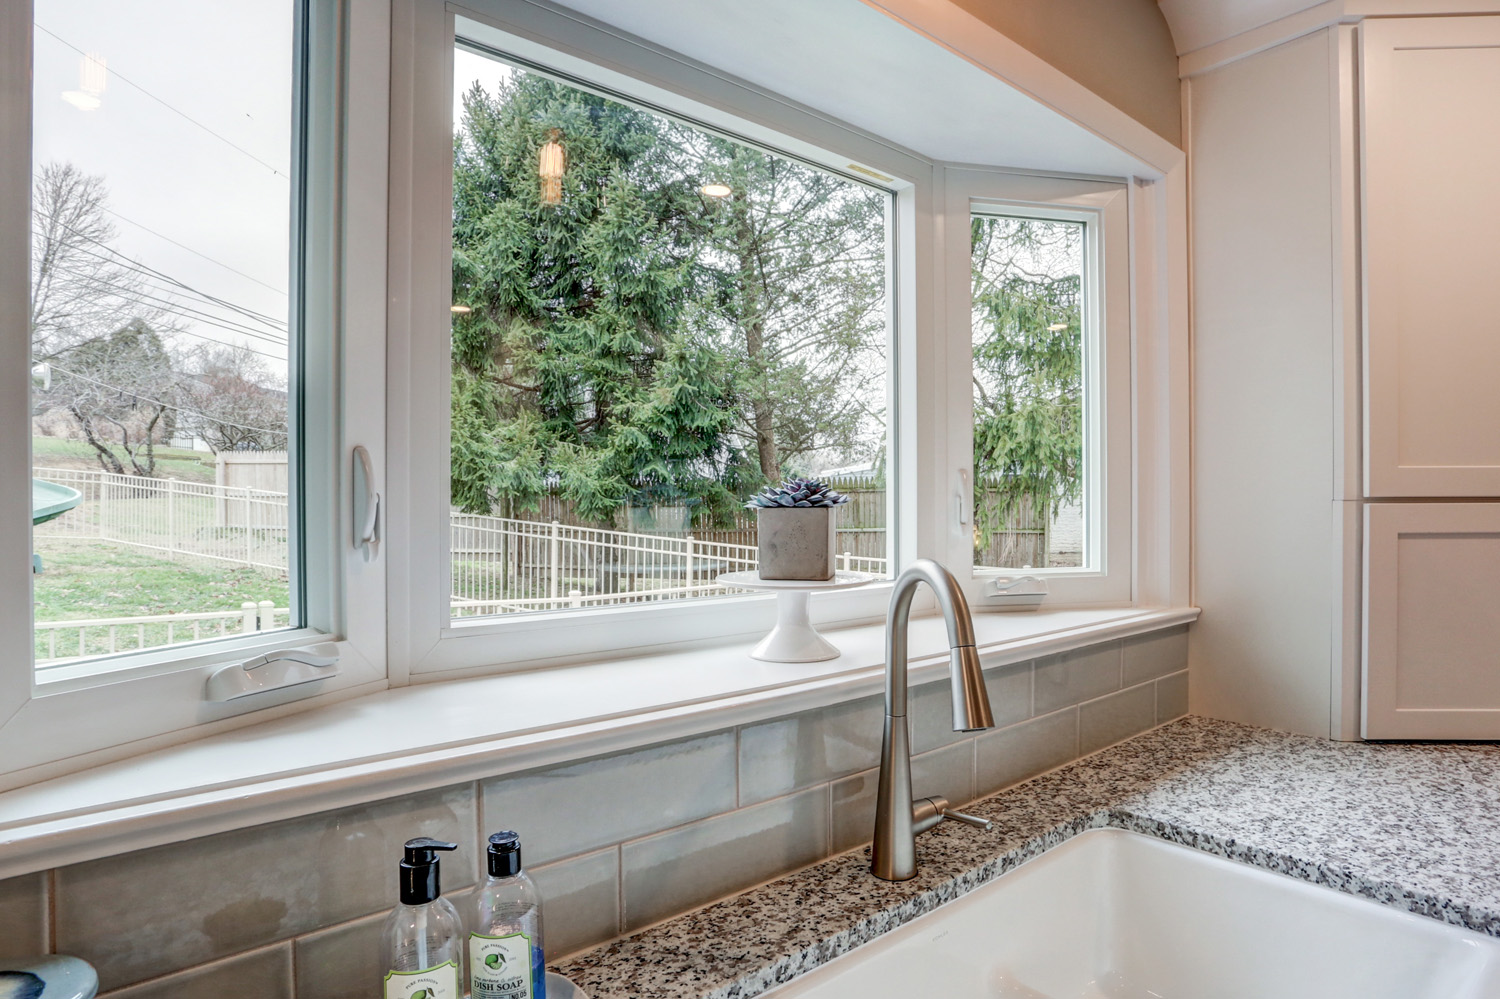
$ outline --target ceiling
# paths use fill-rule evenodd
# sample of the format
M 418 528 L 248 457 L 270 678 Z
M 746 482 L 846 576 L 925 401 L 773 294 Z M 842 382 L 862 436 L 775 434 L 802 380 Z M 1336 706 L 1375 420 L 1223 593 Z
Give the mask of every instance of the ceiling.
M 860 0 L 634 0 L 554 0 L 562 6 L 788 98 L 937 161 L 1113 176 L 1139 174 L 1143 164 L 1112 142 Z
M 1199 49 L 1284 17 L 1318 5 L 1321 0 L 1157 0 L 1169 26 L 1179 55 Z

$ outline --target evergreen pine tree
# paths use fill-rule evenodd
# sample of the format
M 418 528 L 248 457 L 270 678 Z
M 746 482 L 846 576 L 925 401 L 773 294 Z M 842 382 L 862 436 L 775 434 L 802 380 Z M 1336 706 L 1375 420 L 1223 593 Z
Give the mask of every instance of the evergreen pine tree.
M 584 517 L 606 522 L 628 502 L 679 502 L 721 512 L 733 502 L 741 462 L 727 434 L 735 416 L 725 365 L 708 343 L 694 337 L 684 315 L 702 293 L 704 277 L 693 233 L 702 229 L 702 200 L 680 150 L 664 138 L 661 119 L 533 74 L 517 72 L 492 97 L 477 88 L 464 97 L 463 126 L 455 143 L 453 300 L 473 310 L 453 317 L 453 502 L 467 511 L 488 512 L 512 502 L 531 507 L 554 483 Z M 557 203 L 549 203 L 538 169 L 542 146 L 551 138 L 562 145 L 566 160 Z

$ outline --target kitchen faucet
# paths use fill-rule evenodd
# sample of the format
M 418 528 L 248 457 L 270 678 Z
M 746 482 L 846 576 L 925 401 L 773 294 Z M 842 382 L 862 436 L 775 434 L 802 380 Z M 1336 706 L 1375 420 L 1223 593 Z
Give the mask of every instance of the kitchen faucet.
M 951 574 L 935 561 L 920 558 L 907 567 L 895 581 L 887 616 L 885 713 L 871 870 L 878 878 L 893 881 L 908 880 L 916 875 L 915 837 L 948 817 L 989 830 L 989 821 L 952 811 L 942 797 L 925 798 L 913 804 L 909 735 L 907 722 L 908 690 L 908 623 L 910 609 L 918 584 L 925 581 L 935 592 L 946 623 L 950 647 L 950 675 L 954 731 L 975 731 L 995 727 L 975 643 L 972 620 L 965 597 Z

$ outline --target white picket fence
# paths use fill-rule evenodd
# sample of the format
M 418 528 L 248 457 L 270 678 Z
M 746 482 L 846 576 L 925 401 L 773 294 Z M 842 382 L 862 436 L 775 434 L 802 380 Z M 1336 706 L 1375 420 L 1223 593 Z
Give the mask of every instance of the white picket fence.
M 720 573 L 753 569 L 758 558 L 755 546 L 698 540 L 691 535 L 635 533 L 454 512 L 450 516 L 452 563 L 452 612 L 455 617 L 687 599 L 731 592 L 714 581 Z M 244 487 L 136 477 L 91 470 L 37 468 L 34 477 L 76 489 L 84 496 L 77 508 L 35 529 L 38 538 L 100 539 L 165 553 L 259 567 L 285 573 L 288 565 L 288 494 Z M 271 627 L 261 615 L 253 629 L 243 611 L 225 610 L 134 618 L 37 623 L 37 656 L 49 659 L 116 652 Z M 840 568 L 885 575 L 887 559 L 846 554 L 840 555 Z
M 37 537 L 95 538 L 166 553 L 169 557 L 187 555 L 286 572 L 288 561 L 288 508 L 287 493 L 169 479 L 151 479 L 92 470 L 34 468 L 33 477 L 77 489 L 83 497 L 76 508 L 35 529 Z
M 463 616 L 693 598 L 732 592 L 716 582 L 718 574 L 755 569 L 757 558 L 756 546 L 697 540 L 692 535 L 642 534 L 453 512 L 450 517 L 454 616 Z M 885 574 L 887 560 L 845 553 L 839 556 L 839 568 Z
M 213 611 L 131 617 L 39 622 L 34 623 L 35 661 L 54 663 L 83 657 L 143 650 L 232 635 L 274 630 L 289 623 L 289 609 L 275 607 L 271 601 L 243 602 L 239 611 Z

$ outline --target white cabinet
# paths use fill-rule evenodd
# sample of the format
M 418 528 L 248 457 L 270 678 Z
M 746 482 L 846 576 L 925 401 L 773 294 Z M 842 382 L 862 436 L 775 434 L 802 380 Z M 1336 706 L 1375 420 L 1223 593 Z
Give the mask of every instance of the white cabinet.
M 1500 503 L 1383 503 L 1366 505 L 1364 688 L 1364 736 L 1378 739 L 1500 739 Z
M 1452 501 L 1500 498 L 1500 272 L 1494 247 L 1500 235 L 1500 189 L 1495 180 L 1500 158 L 1500 16 L 1372 19 L 1361 24 L 1360 119 L 1364 234 L 1365 484 L 1362 731 L 1365 738 L 1500 739 L 1500 503 Z M 1390 502 L 1394 498 L 1445 502 Z
M 1500 739 L 1500 16 L 1388 16 L 1500 8 L 1500 0 L 1454 5 L 1402 0 L 1361 3 L 1322 3 L 1305 14 L 1327 19 L 1316 30 L 1291 17 L 1277 23 L 1289 34 L 1273 45 L 1269 27 L 1245 36 L 1238 54 L 1223 46 L 1189 57 L 1186 101 L 1192 166 L 1194 374 L 1194 588 L 1205 613 L 1189 635 L 1195 712 L 1342 738 Z
M 1366 497 L 1500 497 L 1500 265 L 1495 248 L 1500 239 L 1500 16 L 1370 19 L 1362 24 L 1361 107 L 1365 256 Z

